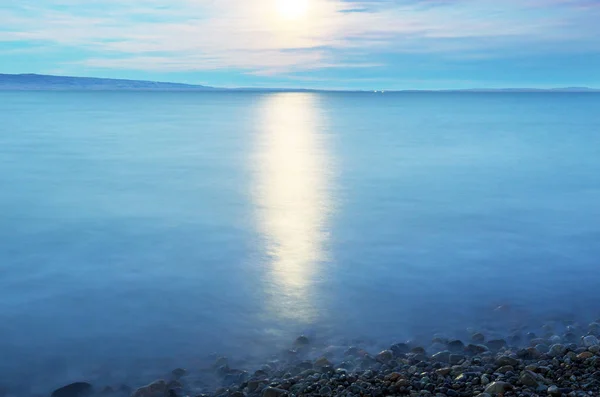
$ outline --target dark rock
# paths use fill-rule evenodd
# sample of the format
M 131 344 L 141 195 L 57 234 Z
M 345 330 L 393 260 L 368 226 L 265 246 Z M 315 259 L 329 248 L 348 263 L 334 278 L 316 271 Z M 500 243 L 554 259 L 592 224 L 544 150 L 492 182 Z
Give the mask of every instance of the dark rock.
M 452 365 L 456 365 L 463 361 L 465 358 L 465 356 L 461 354 L 451 354 L 449 357 L 449 363 Z
M 486 345 L 489 349 L 494 351 L 498 351 L 503 348 L 507 345 L 506 341 L 503 339 L 494 339 L 496 340 L 491 340 L 486 343 Z
M 171 373 L 174 378 L 175 379 L 179 379 L 184 376 L 185 376 L 187 372 L 186 370 L 181 368 L 174 369 Z
M 376 355 L 376 360 L 382 363 L 387 363 L 393 359 L 394 355 L 392 351 L 390 350 L 385 350 Z
M 303 335 L 297 338 L 294 343 L 295 346 L 305 346 L 309 344 L 310 342 L 309 338 Z
M 393 355 L 398 356 L 406 354 L 410 352 L 410 350 L 409 346 L 405 343 L 396 343 L 390 347 L 390 350 L 395 354 Z
M 92 395 L 93 391 L 93 388 L 91 384 L 84 382 L 76 382 L 63 387 L 56 390 L 51 394 L 51 397 L 86 397 Z
M 289 393 L 286 390 L 268 386 L 262 392 L 262 397 L 280 397 L 285 396 Z
M 485 392 L 492 395 L 502 393 L 513 390 L 513 386 L 509 383 L 500 381 L 497 381 L 490 384 L 486 387 Z
M 450 355 L 451 355 L 450 351 L 442 351 L 432 355 L 431 359 L 434 361 L 448 363 L 450 362 Z
M 163 380 L 158 380 L 148 385 L 138 388 L 130 397 L 154 397 L 163 396 L 167 391 L 167 383 Z
M 526 370 L 522 371 L 519 377 L 519 380 L 523 385 L 528 386 L 533 388 L 537 388 L 539 384 L 539 383 L 536 376 L 533 372 Z
M 496 361 L 496 365 L 500 367 L 503 366 L 509 365 L 514 367 L 515 366 L 519 365 L 519 361 L 517 359 L 507 356 L 500 356 Z
M 485 336 L 481 333 L 476 333 L 471 336 L 471 341 L 476 344 L 480 344 L 484 342 L 485 340 Z
M 459 340 L 453 340 L 449 342 L 448 341 L 447 347 L 448 345 L 448 350 L 450 350 L 452 352 L 461 352 L 464 350 L 465 346 L 463 342 Z

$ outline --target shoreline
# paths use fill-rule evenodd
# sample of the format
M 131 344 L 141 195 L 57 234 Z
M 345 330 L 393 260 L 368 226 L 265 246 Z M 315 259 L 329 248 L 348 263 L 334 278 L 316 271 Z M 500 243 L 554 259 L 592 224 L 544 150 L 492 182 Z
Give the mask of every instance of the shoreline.
M 430 344 L 420 345 L 409 342 L 397 343 L 382 351 L 368 351 L 360 346 L 330 346 L 325 348 L 306 336 L 300 336 L 285 350 L 253 371 L 236 367 L 234 362 L 224 357 L 217 357 L 211 366 L 200 371 L 177 368 L 165 377 L 145 386 L 102 386 L 81 382 L 72 384 L 54 391 L 51 397 L 81 397 L 94 396 L 117 397 L 256 397 L 312 396 L 377 397 L 395 396 L 464 397 L 533 397 L 537 396 L 566 397 L 600 396 L 600 321 L 582 325 L 574 323 L 553 325 L 544 323 L 539 334 L 528 332 L 515 333 L 504 338 L 490 339 L 481 332 L 473 332 L 468 341 L 438 336 L 432 337 Z

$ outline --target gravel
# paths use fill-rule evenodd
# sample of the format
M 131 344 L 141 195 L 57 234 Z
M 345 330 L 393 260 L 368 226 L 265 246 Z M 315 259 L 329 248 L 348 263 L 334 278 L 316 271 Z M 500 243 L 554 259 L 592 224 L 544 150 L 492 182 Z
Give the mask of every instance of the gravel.
M 285 353 L 277 356 L 254 372 L 234 368 L 226 358 L 217 358 L 211 367 L 203 371 L 196 371 L 179 368 L 170 373 L 170 379 L 159 380 L 136 389 L 106 387 L 81 383 L 56 390 L 52 395 L 56 397 L 80 397 L 79 392 L 88 394 L 93 390 L 100 390 L 93 396 L 114 397 L 276 397 L 312 396 L 375 397 L 399 396 L 452 397 L 585 397 L 600 396 L 600 341 L 590 331 L 600 331 L 595 322 L 587 326 L 569 326 L 564 333 L 557 332 L 555 325 L 543 328 L 544 337 L 538 337 L 534 334 L 512 335 L 506 338 L 489 337 L 483 332 L 472 333 L 468 341 L 434 338 L 430 345 L 419 345 L 408 342 L 395 344 L 384 350 L 371 352 L 359 346 L 334 347 L 326 348 L 303 336 L 299 337 Z M 208 372 L 218 384 L 199 383 L 201 372 L 203 377 Z

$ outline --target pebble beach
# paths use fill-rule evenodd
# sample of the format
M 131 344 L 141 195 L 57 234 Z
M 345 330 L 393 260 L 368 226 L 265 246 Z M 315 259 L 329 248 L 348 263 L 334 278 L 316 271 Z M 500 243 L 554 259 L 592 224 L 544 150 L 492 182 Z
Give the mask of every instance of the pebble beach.
M 468 341 L 434 336 L 430 343 L 422 344 L 411 342 L 396 343 L 381 351 L 370 351 L 360 346 L 325 346 L 306 336 L 300 336 L 284 351 L 268 360 L 259 369 L 238 367 L 226 357 L 216 357 L 210 368 L 196 369 L 175 368 L 163 378 L 146 385 L 95 385 L 85 382 L 71 384 L 54 391 L 50 397 L 81 397 L 94 396 L 117 397 L 255 397 L 333 396 L 354 397 L 418 396 L 431 397 L 577 397 L 600 396 L 600 320 L 588 324 L 566 323 L 559 325 L 545 324 L 539 328 L 540 332 L 516 332 L 504 338 L 489 338 L 482 332 L 473 332 Z

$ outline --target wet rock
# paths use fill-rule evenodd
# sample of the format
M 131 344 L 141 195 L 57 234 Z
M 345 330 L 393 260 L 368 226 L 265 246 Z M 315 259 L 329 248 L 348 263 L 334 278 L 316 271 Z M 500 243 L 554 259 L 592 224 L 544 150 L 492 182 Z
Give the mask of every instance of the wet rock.
M 500 356 L 496 361 L 496 365 L 500 367 L 503 366 L 509 365 L 514 367 L 518 365 L 519 361 L 516 359 L 509 356 Z
M 177 380 L 186 375 L 187 371 L 186 370 L 181 368 L 174 369 L 171 373 L 174 379 L 178 379 Z
M 320 357 L 322 358 L 317 359 L 314 364 L 315 367 L 331 366 L 331 362 L 325 357 Z
M 442 351 L 432 355 L 431 359 L 434 361 L 448 363 L 450 362 L 450 355 L 451 355 L 450 351 Z
M 510 365 L 506 365 L 497 369 L 496 372 L 503 374 L 505 374 L 508 372 L 514 372 L 514 367 Z
M 564 355 L 566 352 L 566 348 L 564 345 L 560 344 L 555 344 L 551 346 L 549 351 L 548 354 L 552 357 L 556 357 Z
M 422 347 L 421 346 L 417 346 L 417 347 L 412 348 L 410 352 L 416 354 L 426 354 L 426 350 Z
M 505 340 L 503 339 L 494 339 L 496 340 L 491 340 L 486 343 L 486 345 L 489 349 L 494 351 L 498 351 L 505 347 L 507 344 Z
M 591 352 L 588 351 L 584 352 L 583 352 L 577 355 L 577 359 L 581 361 L 583 361 L 590 358 L 594 356 L 595 355 Z
M 387 363 L 392 360 L 394 356 L 392 351 L 390 350 L 385 350 L 376 355 L 376 360 L 382 363 Z
M 560 397 L 562 396 L 562 392 L 557 386 L 553 385 L 547 389 L 547 391 L 549 396 L 552 397 Z
M 56 390 L 51 394 L 51 397 L 86 397 L 92 395 L 93 391 L 92 385 L 86 382 L 76 382 L 63 387 Z
M 504 393 L 504 392 L 513 390 L 513 386 L 511 384 L 504 382 L 500 381 L 496 381 L 488 385 L 485 390 L 485 393 L 491 394 L 495 394 Z
M 327 386 L 323 386 L 325 387 L 320 388 L 319 393 L 322 396 L 330 396 L 333 392 L 331 388 L 332 387 Z
M 225 357 L 220 357 L 216 359 L 212 366 L 213 369 L 217 369 L 221 367 L 229 365 L 228 364 L 228 359 Z
M 262 392 L 262 397 L 280 397 L 285 396 L 289 393 L 286 390 L 268 386 Z
M 582 338 L 583 345 L 588 348 L 592 346 L 599 345 L 600 343 L 597 337 L 593 335 L 589 335 Z
M 450 354 L 449 359 L 449 363 L 452 365 L 456 365 L 462 362 L 465 358 L 465 356 L 461 354 Z
M 301 335 L 295 340 L 294 345 L 297 346 L 305 346 L 309 344 L 310 342 L 309 338 L 307 336 Z
M 533 388 L 537 388 L 539 384 L 539 383 L 536 376 L 533 372 L 526 370 L 522 371 L 519 377 L 519 380 L 523 385 L 528 386 Z
M 405 343 L 396 343 L 390 347 L 390 350 L 395 354 L 393 355 L 398 356 L 406 354 L 410 352 L 410 350 L 409 346 Z
M 470 354 L 472 355 L 476 355 L 489 351 L 488 347 L 486 345 L 478 344 L 477 345 L 473 344 L 470 344 L 466 346 L 465 351 Z
M 481 333 L 476 333 L 471 336 L 471 341 L 476 344 L 480 344 L 484 342 L 485 340 L 485 336 Z
M 452 340 L 447 343 L 448 350 L 449 350 L 452 352 L 461 352 L 464 350 L 465 346 L 463 342 L 459 340 Z
M 167 391 L 167 383 L 163 380 L 158 380 L 150 384 L 139 388 L 130 396 L 133 397 L 163 397 Z

